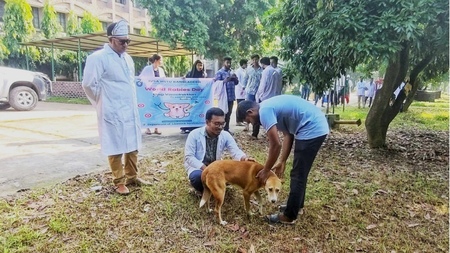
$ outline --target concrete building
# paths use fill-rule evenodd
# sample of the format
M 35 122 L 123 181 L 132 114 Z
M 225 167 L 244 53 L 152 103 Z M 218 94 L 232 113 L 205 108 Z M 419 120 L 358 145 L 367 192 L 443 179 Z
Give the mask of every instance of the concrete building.
M 105 31 L 108 25 L 121 19 L 126 19 L 129 23 L 131 33 L 139 34 L 140 30 L 143 28 L 150 32 L 150 18 L 146 9 L 142 8 L 135 3 L 135 1 L 127 0 L 50 0 L 50 3 L 54 6 L 59 22 L 65 31 L 66 28 L 69 10 L 73 10 L 80 19 L 83 17 L 85 12 L 89 12 L 99 19 Z M 40 29 L 43 17 L 43 8 L 46 0 L 28 0 L 28 2 L 32 8 L 33 20 L 33 24 L 37 31 Z M 0 22 L 2 22 L 6 3 L 4 0 L 0 0 Z

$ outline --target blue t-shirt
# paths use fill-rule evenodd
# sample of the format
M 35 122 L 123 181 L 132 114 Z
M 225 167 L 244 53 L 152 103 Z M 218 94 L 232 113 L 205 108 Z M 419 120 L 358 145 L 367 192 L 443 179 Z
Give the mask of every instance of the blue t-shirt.
M 294 135 L 295 139 L 300 140 L 307 140 L 319 137 L 329 133 L 329 128 L 327 120 L 323 112 L 313 104 L 299 97 L 291 95 L 277 95 L 260 103 L 259 115 L 262 126 L 268 131 L 272 126 L 276 125 L 279 131 L 284 131 Z

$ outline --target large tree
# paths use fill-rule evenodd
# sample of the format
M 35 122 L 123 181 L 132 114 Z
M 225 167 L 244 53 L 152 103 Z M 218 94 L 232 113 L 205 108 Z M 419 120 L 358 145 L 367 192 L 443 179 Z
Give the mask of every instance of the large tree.
M 55 9 L 54 9 L 53 5 L 51 5 L 49 0 L 47 0 L 44 5 L 43 12 L 43 18 L 41 26 L 41 31 L 42 31 L 45 38 L 54 38 L 62 31 L 62 27 L 61 26 L 58 22 Z
M 82 32 L 82 31 L 78 17 L 73 10 L 70 10 L 68 15 L 67 26 L 67 30 L 66 30 L 68 35 L 74 35 L 81 34 Z
M 3 28 L 4 32 L 3 43 L 9 53 L 8 61 L 8 65 L 18 67 L 25 68 L 26 60 L 25 53 L 26 55 L 26 47 L 22 46 L 21 43 L 29 41 L 35 33 L 32 21 L 33 19 L 31 7 L 25 0 L 6 0 L 5 9 L 3 20 L 4 23 Z M 33 46 L 28 53 L 33 59 L 37 59 L 39 54 Z
M 226 55 L 236 56 L 240 55 L 244 55 L 260 45 L 261 35 L 258 25 L 259 19 L 269 7 L 269 0 L 200 0 L 196 1 L 192 0 L 168 0 L 164 1 L 154 0 L 139 0 L 143 5 L 147 7 L 151 16 L 151 22 L 156 31 L 156 36 L 174 45 L 178 41 L 182 43 L 187 48 L 194 51 L 198 54 L 204 54 L 206 57 L 219 59 Z
M 325 90 L 334 78 L 346 73 L 347 69 L 354 69 L 361 63 L 371 64 L 387 62 L 383 87 L 377 94 L 366 120 L 366 126 L 369 144 L 372 148 L 386 146 L 386 135 L 390 122 L 396 117 L 407 95 L 403 89 L 394 102 L 390 103 L 391 95 L 403 81 L 409 81 L 411 90 L 408 94 L 408 99 L 411 99 L 419 84 L 418 79 L 426 80 L 448 70 L 448 56 L 449 18 L 448 1 L 440 0 L 416 0 L 412 1 L 396 0 L 387 1 L 383 0 L 318 0 L 285 0 L 272 20 L 278 22 L 279 32 L 282 37 L 282 57 L 291 60 L 299 69 L 302 77 L 319 89 Z
M 81 21 L 81 27 L 82 33 L 91 33 L 96 32 L 104 30 L 103 29 L 102 25 L 98 18 L 93 15 L 92 13 L 85 11 L 83 17 Z

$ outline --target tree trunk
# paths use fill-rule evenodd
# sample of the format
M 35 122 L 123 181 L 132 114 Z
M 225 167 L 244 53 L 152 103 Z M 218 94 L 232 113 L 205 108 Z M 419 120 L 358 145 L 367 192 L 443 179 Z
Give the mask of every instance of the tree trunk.
M 391 106 L 390 100 L 393 93 L 405 78 L 408 69 L 409 55 L 409 45 L 405 42 L 402 49 L 393 59 L 391 59 L 387 67 L 384 82 L 382 88 L 377 92 L 372 106 L 366 118 L 365 124 L 367 132 L 369 146 L 372 148 L 386 147 L 386 135 L 389 125 L 398 113 L 405 97 L 405 94 L 401 91 L 394 103 Z
M 403 112 L 406 112 L 409 108 L 414 99 L 415 94 L 417 91 L 420 84 L 420 80 L 417 78 L 420 72 L 430 63 L 432 59 L 432 55 L 429 55 L 426 57 L 417 64 L 411 72 L 410 77 L 410 83 L 412 86 L 412 88 L 410 92 L 407 96 L 405 102 L 403 106 Z

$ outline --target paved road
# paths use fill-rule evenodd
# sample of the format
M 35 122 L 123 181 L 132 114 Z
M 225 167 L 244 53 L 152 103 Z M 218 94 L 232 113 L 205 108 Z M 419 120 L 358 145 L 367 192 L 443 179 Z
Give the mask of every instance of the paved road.
M 101 154 L 99 142 L 95 111 L 92 106 L 42 102 L 33 111 L 21 112 L 10 109 L 0 112 L 0 196 L 10 195 L 22 189 L 41 187 L 64 181 L 77 175 L 93 172 L 103 171 L 108 169 L 106 157 Z M 179 128 L 164 128 L 162 136 L 143 136 L 143 148 L 140 153 L 140 158 L 184 146 L 186 135 L 179 134 Z

